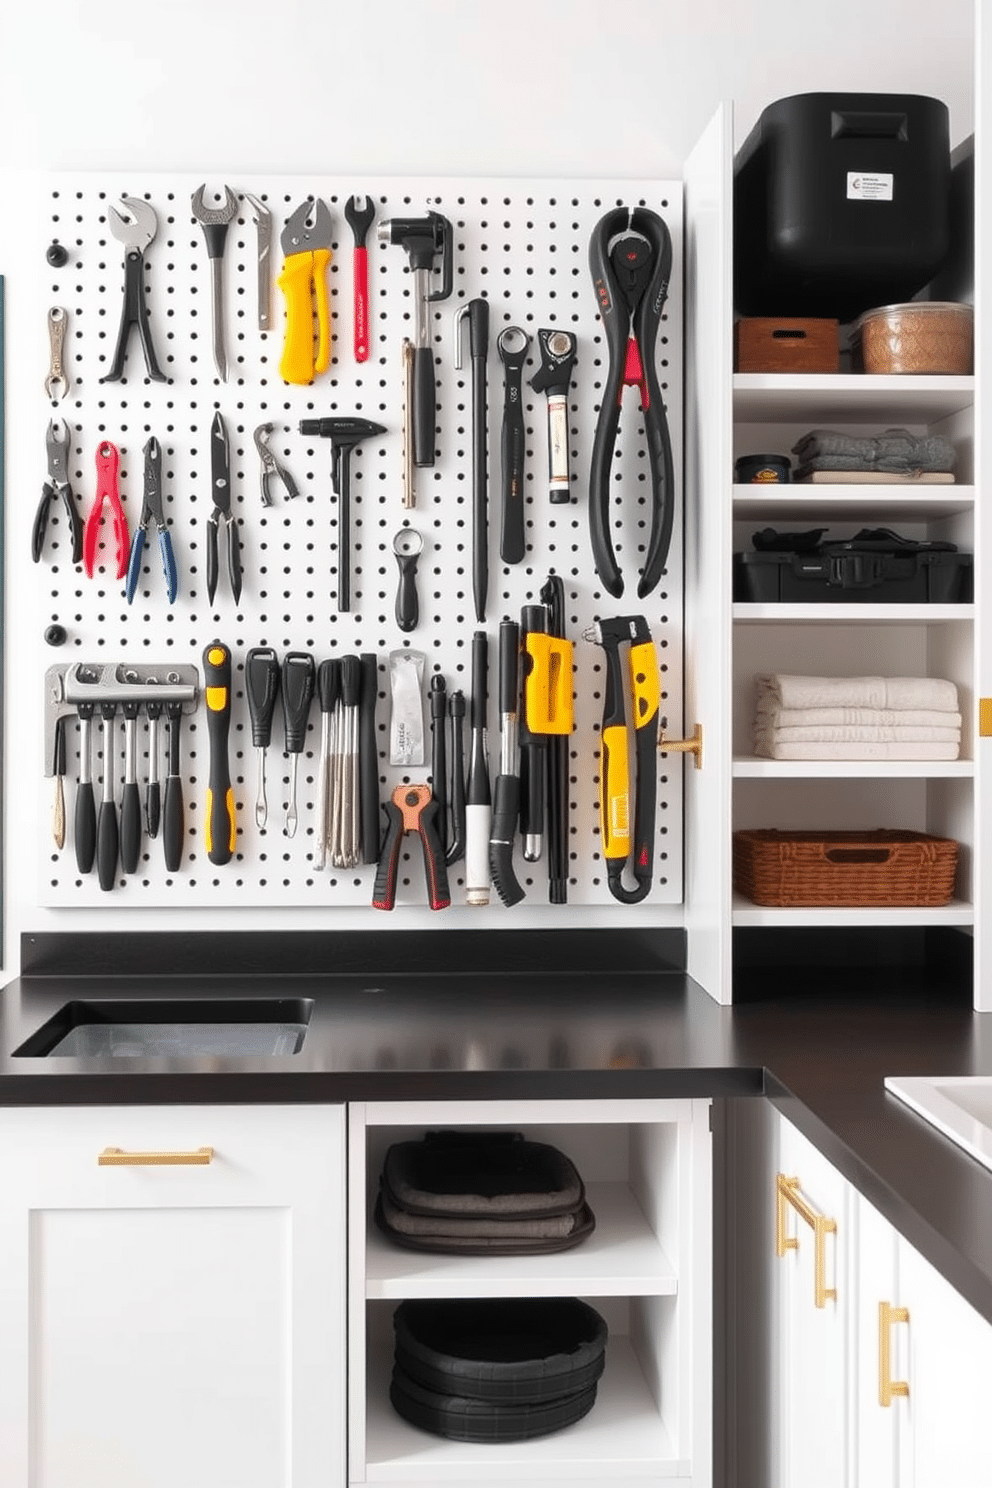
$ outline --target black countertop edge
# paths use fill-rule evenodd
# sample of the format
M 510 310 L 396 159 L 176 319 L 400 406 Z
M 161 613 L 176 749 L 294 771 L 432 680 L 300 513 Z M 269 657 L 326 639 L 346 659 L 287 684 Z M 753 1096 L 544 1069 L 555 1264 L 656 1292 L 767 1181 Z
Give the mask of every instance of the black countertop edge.
M 686 935 L 683 928 L 624 928 L 391 930 L 373 935 L 366 931 L 303 930 L 151 932 L 71 932 L 27 933 L 21 936 L 21 976 L 108 977 L 143 975 L 277 976 L 378 975 L 461 975 L 498 970 L 502 975 L 653 973 L 686 969 Z

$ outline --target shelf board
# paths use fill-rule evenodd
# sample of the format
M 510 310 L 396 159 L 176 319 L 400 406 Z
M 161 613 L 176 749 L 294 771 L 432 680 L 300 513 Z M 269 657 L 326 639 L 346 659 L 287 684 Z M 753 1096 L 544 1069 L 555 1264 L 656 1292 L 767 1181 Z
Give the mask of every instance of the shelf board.
M 459 1443 L 415 1428 L 396 1414 L 387 1397 L 391 1359 L 371 1363 L 367 1386 L 366 1471 L 367 1482 L 490 1483 L 594 1480 L 615 1483 L 627 1477 L 689 1478 L 691 1463 L 674 1455 L 674 1446 L 626 1336 L 611 1335 L 607 1347 L 606 1364 L 593 1408 L 586 1417 L 563 1430 L 535 1440 L 503 1444 Z
M 974 507 L 976 491 L 971 484 L 943 486 L 853 484 L 832 486 L 784 483 L 779 485 L 734 484 L 733 489 L 733 506 L 735 519 L 773 522 L 785 520 L 850 521 L 862 526 L 871 521 L 920 523 L 970 512 Z
M 733 375 L 733 411 L 736 422 L 804 422 L 810 428 L 826 417 L 836 422 L 904 425 L 932 422 L 967 408 L 973 404 L 975 388 L 973 377 L 927 376 L 881 376 L 862 374 L 779 374 L 755 373 Z
M 782 623 L 879 625 L 884 624 L 918 624 L 929 625 L 974 620 L 975 606 L 971 604 L 841 603 L 765 603 L 735 602 L 732 606 L 732 620 L 739 624 L 755 624 Z
M 968 778 L 974 777 L 975 765 L 974 760 L 962 759 L 947 761 L 881 760 L 781 760 L 751 756 L 735 756 L 732 763 L 732 777 L 737 778 L 766 779 L 841 778 Z
M 586 1196 L 597 1222 L 593 1234 L 572 1250 L 538 1256 L 453 1256 L 405 1250 L 389 1242 L 374 1225 L 369 1225 L 366 1255 L 366 1297 L 372 1300 L 453 1296 L 640 1295 L 676 1295 L 678 1288 L 677 1274 L 626 1183 L 588 1183 Z
M 756 905 L 742 895 L 734 894 L 732 904 L 732 923 L 734 927 L 808 927 L 815 926 L 832 927 L 869 925 L 873 927 L 935 925 L 966 926 L 975 924 L 974 904 L 956 901 L 941 907 L 910 906 L 906 907 L 875 906 L 861 907 L 799 907 L 779 908 Z

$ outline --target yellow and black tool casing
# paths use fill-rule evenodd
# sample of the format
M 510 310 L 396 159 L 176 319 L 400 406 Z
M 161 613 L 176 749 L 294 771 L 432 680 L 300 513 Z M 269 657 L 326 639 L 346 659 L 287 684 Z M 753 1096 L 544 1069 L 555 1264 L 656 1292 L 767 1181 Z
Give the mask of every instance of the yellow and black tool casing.
M 570 640 L 539 631 L 527 631 L 524 637 L 525 661 L 525 677 L 524 694 L 526 727 L 533 735 L 563 735 L 571 733 L 574 725 L 573 690 L 573 648 Z
M 205 817 L 205 838 L 208 857 L 213 864 L 222 865 L 230 861 L 235 849 L 236 837 L 235 805 L 229 770 L 228 745 L 230 727 L 232 667 L 230 649 L 218 640 L 208 645 L 203 653 L 204 675 L 204 697 L 206 705 L 210 751 L 208 784 Z

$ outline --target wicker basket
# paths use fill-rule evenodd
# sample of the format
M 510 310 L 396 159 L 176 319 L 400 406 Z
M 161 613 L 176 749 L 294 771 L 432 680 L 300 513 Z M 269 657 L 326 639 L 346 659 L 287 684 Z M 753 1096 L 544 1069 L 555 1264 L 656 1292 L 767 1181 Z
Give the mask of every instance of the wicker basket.
M 757 904 L 771 906 L 937 906 L 947 904 L 953 895 L 958 848 L 956 841 L 908 831 L 892 830 L 846 831 L 786 831 L 765 829 L 735 831 L 733 859 L 734 888 Z

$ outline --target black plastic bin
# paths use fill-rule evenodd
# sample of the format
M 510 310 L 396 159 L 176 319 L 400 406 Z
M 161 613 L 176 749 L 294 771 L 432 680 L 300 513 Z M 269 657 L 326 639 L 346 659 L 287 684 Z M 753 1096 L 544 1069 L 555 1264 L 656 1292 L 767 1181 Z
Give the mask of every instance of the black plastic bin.
M 784 98 L 766 107 L 736 157 L 734 195 L 735 310 L 743 316 L 831 316 L 847 323 L 867 309 L 913 298 L 940 270 L 950 250 L 950 154 L 948 109 L 941 101 L 921 95 L 811 93 Z
M 811 552 L 742 552 L 734 555 L 734 599 L 739 602 L 775 603 L 896 603 L 941 604 L 971 601 L 972 595 L 973 555 L 942 551 L 911 553 L 844 552 L 839 546 L 836 550 L 822 549 Z

